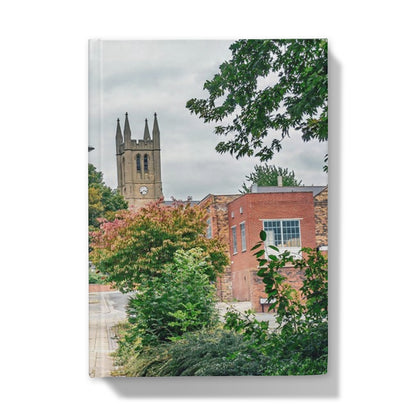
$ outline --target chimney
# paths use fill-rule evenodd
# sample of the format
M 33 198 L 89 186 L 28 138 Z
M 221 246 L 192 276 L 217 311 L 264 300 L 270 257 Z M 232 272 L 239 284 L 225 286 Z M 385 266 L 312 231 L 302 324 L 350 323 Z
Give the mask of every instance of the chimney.
M 277 185 L 278 187 L 282 187 L 283 185 L 282 176 L 278 176 L 277 179 Z

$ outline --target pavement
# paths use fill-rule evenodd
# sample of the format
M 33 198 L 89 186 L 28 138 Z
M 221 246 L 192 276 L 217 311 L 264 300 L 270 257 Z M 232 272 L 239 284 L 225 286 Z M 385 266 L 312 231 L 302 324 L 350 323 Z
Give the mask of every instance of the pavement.
M 227 310 L 229 309 L 237 311 L 243 313 L 247 311 L 252 308 L 252 303 L 248 301 L 244 301 L 240 302 L 229 302 L 231 303 L 221 302 L 217 303 L 217 308 L 219 312 L 220 318 L 223 322 L 223 318 Z M 254 318 L 259 321 L 269 321 L 269 328 L 272 329 L 276 328 L 277 325 L 275 319 L 275 315 L 272 313 L 263 313 L 255 313 Z
M 90 287 L 89 300 L 89 373 L 90 377 L 111 377 L 111 372 L 114 370 L 113 361 L 110 355 L 117 347 L 115 339 L 115 334 L 113 330 L 114 325 L 126 318 L 125 307 L 128 300 L 128 295 L 113 290 L 105 291 L 105 288 L 96 288 L 96 291 L 92 291 Z
M 89 302 L 89 373 L 90 377 L 110 377 L 114 367 L 112 358 L 110 354 L 116 350 L 117 345 L 113 328 L 118 322 L 122 321 L 126 318 L 125 307 L 131 294 L 123 294 L 110 288 L 99 285 L 90 285 Z M 242 312 L 251 309 L 251 302 L 233 302 L 229 303 L 221 302 L 217 304 L 221 321 L 229 308 Z M 255 318 L 260 321 L 269 321 L 269 327 L 275 327 L 274 315 L 269 313 L 256 313 Z

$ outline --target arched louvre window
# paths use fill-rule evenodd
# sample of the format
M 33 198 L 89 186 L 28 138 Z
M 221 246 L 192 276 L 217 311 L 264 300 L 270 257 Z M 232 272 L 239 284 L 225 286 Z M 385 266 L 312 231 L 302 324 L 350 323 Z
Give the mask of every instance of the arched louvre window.
M 147 172 L 148 170 L 148 156 L 146 153 L 144 156 L 144 163 L 143 161 L 144 167 L 144 171 Z
M 125 163 L 125 159 L 123 156 L 122 161 L 122 165 L 120 174 L 121 182 L 122 184 L 124 181 L 124 177 Z
M 141 163 L 140 154 L 137 154 L 136 159 L 136 165 L 137 171 L 141 171 Z

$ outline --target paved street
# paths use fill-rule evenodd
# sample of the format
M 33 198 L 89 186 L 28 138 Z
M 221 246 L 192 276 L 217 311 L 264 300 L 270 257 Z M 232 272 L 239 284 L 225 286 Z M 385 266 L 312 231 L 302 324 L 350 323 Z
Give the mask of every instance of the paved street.
M 89 373 L 91 377 L 109 377 L 113 368 L 112 359 L 109 354 L 116 349 L 116 344 L 112 327 L 118 322 L 122 321 L 125 317 L 125 308 L 129 294 L 122 294 L 117 291 L 109 291 L 105 292 L 89 292 Z

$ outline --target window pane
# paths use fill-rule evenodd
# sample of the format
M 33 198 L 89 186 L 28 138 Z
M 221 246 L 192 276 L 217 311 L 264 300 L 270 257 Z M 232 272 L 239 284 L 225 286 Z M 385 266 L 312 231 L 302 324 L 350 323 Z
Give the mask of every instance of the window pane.
M 233 252 L 234 254 L 237 253 L 237 242 L 236 227 L 232 227 L 232 234 Z
M 267 237 L 267 244 L 275 245 L 277 246 L 282 244 L 282 240 L 281 231 L 280 221 L 264 221 L 264 231 L 266 231 Z
M 299 221 L 297 220 L 289 220 L 287 221 L 282 221 L 283 237 L 283 246 L 288 247 L 300 247 L 300 232 Z
M 245 223 L 241 223 L 243 224 L 240 224 L 241 242 L 241 250 L 244 251 L 246 250 L 246 242 L 245 227 Z
M 211 221 L 210 217 L 207 221 L 207 231 L 206 235 L 208 239 L 212 238 L 212 228 Z

